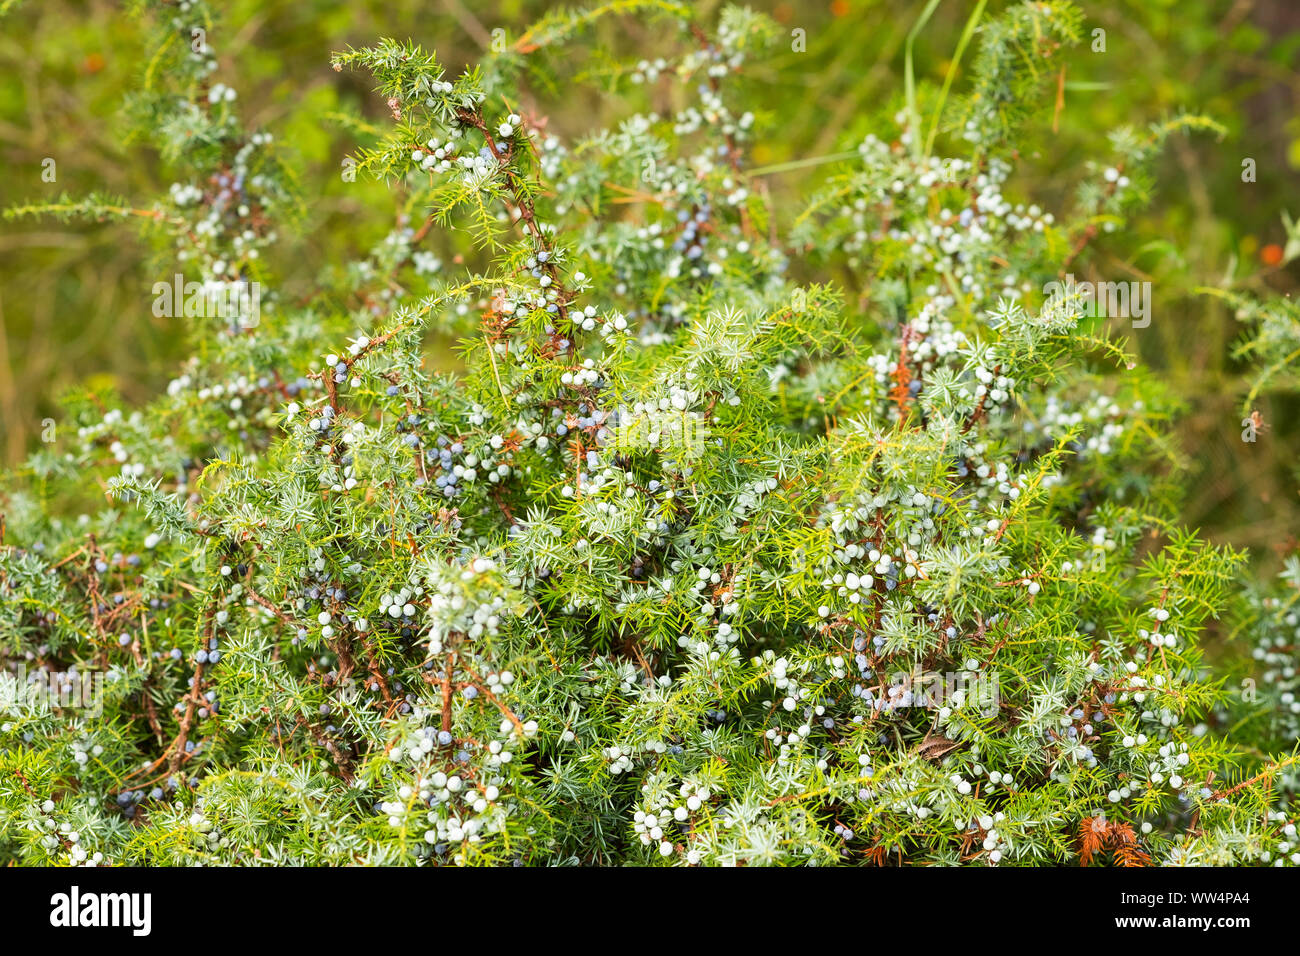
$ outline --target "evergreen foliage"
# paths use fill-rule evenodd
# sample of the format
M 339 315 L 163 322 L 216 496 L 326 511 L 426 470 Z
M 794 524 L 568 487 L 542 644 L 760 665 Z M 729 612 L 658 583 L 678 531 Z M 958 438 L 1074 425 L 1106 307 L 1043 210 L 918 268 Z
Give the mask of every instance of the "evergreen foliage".
M 1282 780 L 1294 765 L 1295 718 L 1271 735 L 1274 758 L 1220 730 L 1229 695 L 1197 645 L 1241 585 L 1242 554 L 1209 546 L 1178 524 L 1178 451 L 1168 434 L 1177 403 L 1088 318 L 1081 300 L 1040 291 L 1149 192 L 1151 162 L 1167 136 L 1216 129 L 1198 116 L 1113 135 L 1108 154 L 1086 165 L 1075 203 L 1056 214 L 1013 201 L 1016 129 L 1049 114 L 1057 62 L 1082 29 L 1071 3 L 1022 3 L 978 26 L 968 91 L 911 96 L 794 217 L 773 208 L 745 159 L 754 138 L 780 132 L 746 84 L 744 65 L 783 37 L 766 16 L 735 6 L 707 25 L 678 3 L 619 0 L 585 11 L 557 11 L 471 71 L 452 77 L 419 45 L 389 40 L 336 54 L 334 68 L 369 72 L 392 120 L 382 131 L 360 126 L 356 171 L 400 184 L 398 227 L 362 260 L 326 268 L 309 297 L 279 291 L 261 255 L 299 221 L 302 198 L 270 132 L 246 129 L 205 43 L 190 44 L 191 28 L 215 19 L 205 2 L 137 3 L 158 39 L 130 114 L 176 172 L 170 191 L 144 208 L 113 197 L 66 198 L 9 212 L 139 220 L 167 260 L 207 289 L 259 282 L 258 313 L 183 315 L 200 348 L 162 396 L 144 408 L 122 409 L 89 392 L 70 397 L 60 438 L 5 481 L 0 576 L 0 859 L 29 864 L 1097 864 L 1300 862 Z M 597 17 L 651 16 L 680 38 L 676 57 L 652 62 L 599 59 L 584 76 L 645 109 L 565 143 L 521 107 L 521 86 L 567 83 L 565 51 Z M 102 674 L 97 708 L 53 708 L 41 684 Z M 641 89 L 668 76 L 687 104 L 667 116 L 652 112 Z M 432 373 L 425 352 L 431 337 L 459 340 L 457 372 Z M 868 293 L 851 302 L 828 277 L 855 273 Z M 1277 701 L 1294 702 L 1294 656 Z

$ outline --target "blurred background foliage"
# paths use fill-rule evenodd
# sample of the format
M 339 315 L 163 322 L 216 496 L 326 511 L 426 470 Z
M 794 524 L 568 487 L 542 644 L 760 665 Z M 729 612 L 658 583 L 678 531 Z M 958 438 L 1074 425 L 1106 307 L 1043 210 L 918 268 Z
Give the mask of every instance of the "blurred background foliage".
M 1246 373 L 1229 355 L 1242 330 L 1222 300 L 1196 292 L 1205 286 L 1294 294 L 1300 262 L 1283 268 L 1284 209 L 1300 215 L 1300 4 L 1293 0 L 1082 0 L 1088 41 L 1070 54 L 1055 102 L 1045 102 L 1011 186 L 1049 210 L 1068 205 L 1089 160 L 1106 161 L 1111 128 L 1155 122 L 1183 110 L 1205 113 L 1230 130 L 1224 139 L 1176 137 L 1161 162 L 1153 204 L 1129 229 L 1106 236 L 1071 267 L 1078 278 L 1151 280 L 1155 305 L 1148 329 L 1114 328 L 1183 397 L 1187 410 L 1179 425 L 1188 481 L 1185 521 L 1218 541 L 1247 547 L 1266 569 L 1296 545 L 1300 522 L 1294 455 L 1300 431 L 1297 401 L 1280 392 L 1261 396 L 1256 405 L 1267 427 L 1253 444 L 1241 440 Z M 341 268 L 391 231 L 398 206 L 385 183 L 344 181 L 340 163 L 358 144 L 357 132 L 385 111 L 362 75 L 329 69 L 330 52 L 386 36 L 419 42 L 455 70 L 474 61 L 495 35 L 513 39 L 551 6 L 536 0 L 231 0 L 211 42 L 222 65 L 218 78 L 237 88 L 246 122 L 272 130 L 300 172 L 306 222 L 281 245 L 273 270 L 287 294 L 308 289 L 323 271 Z M 124 225 L 25 219 L 0 223 L 0 461 L 15 462 L 40 441 L 43 420 L 58 417 L 58 394 L 75 382 L 139 403 L 162 388 L 193 348 L 177 321 L 152 316 L 152 284 L 177 272 Z M 121 105 L 145 68 L 145 41 L 118 3 L 101 0 L 27 0 L 0 21 L 0 208 L 69 193 L 107 192 L 146 207 L 171 182 L 154 145 L 130 140 Z M 768 60 L 746 69 L 773 124 L 751 157 L 789 223 L 831 165 L 820 161 L 851 148 L 902 104 L 904 45 L 927 0 L 753 2 L 790 31 L 803 30 L 806 49 L 787 42 Z M 595 82 L 534 88 L 522 106 L 563 137 L 617 121 L 633 108 Z M 916 41 L 917 82 L 941 85 L 975 0 L 943 0 Z M 597 26 L 597 43 L 652 57 L 672 41 L 642 21 L 611 18 Z M 599 70 L 600 58 L 570 50 L 561 76 Z M 430 358 L 452 366 L 455 354 L 443 344 Z M 57 182 L 41 179 L 45 159 L 56 160 Z M 1246 158 L 1255 160 L 1256 182 L 1241 181 Z M 853 295 L 863 292 L 855 276 L 836 277 Z M 718 2 L 696 4 L 706 21 Z

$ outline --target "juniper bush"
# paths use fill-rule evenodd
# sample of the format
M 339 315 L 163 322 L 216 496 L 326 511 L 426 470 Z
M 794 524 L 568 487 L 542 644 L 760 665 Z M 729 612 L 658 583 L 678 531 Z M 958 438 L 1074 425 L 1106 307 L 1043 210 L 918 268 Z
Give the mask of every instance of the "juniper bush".
M 261 284 L 260 317 L 181 315 L 198 347 L 162 395 L 141 408 L 120 407 L 87 390 L 69 397 L 62 431 L 5 481 L 0 569 L 0 857 L 25 864 L 854 864 L 1297 863 L 1300 853 L 1283 788 L 1297 727 L 1290 715 L 1268 760 L 1222 731 L 1226 695 L 1198 644 L 1239 586 L 1244 559 L 1178 526 L 1172 395 L 1091 324 L 1079 299 L 1040 291 L 1148 195 L 1152 161 L 1168 137 L 1217 129 L 1196 115 L 1123 131 L 1077 171 L 1078 195 L 1053 212 L 1017 196 L 1018 131 L 1049 108 L 1056 65 L 1082 37 L 1082 14 L 1068 2 L 1019 3 L 981 25 L 962 89 L 912 87 L 799 210 L 776 209 L 748 157 L 755 143 L 782 133 L 746 69 L 783 35 L 765 15 L 730 6 L 708 23 L 672 0 L 624 0 L 585 12 L 556 12 L 457 76 L 419 45 L 389 40 L 335 54 L 334 68 L 372 75 L 386 127 L 359 126 L 355 172 L 395 184 L 397 226 L 359 260 L 323 269 L 310 295 L 280 288 L 264 254 L 304 221 L 294 171 L 273 132 L 243 126 L 235 77 L 217 81 L 215 13 L 204 0 L 140 4 L 158 50 L 130 112 L 177 177 L 151 205 L 95 194 L 10 211 L 136 221 L 193 282 Z M 646 16 L 674 40 L 674 53 L 638 61 L 603 60 L 588 76 L 628 106 L 617 126 L 562 138 L 530 107 L 546 75 L 569 84 L 565 55 L 597 17 Z M 1279 665 L 1269 642 L 1294 645 L 1294 613 L 1259 640 L 1284 712 L 1294 711 L 1294 657 Z M 52 699 L 40 675 L 102 675 L 96 711 Z M 459 340 L 455 371 L 430 370 L 430 337 Z M 854 297 L 833 276 L 861 279 Z

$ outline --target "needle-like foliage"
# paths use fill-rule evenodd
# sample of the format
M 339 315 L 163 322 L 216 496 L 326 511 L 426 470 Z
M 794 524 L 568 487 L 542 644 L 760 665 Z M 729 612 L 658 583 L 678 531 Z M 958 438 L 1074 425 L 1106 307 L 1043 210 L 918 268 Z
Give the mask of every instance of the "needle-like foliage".
M 194 27 L 213 23 L 205 2 L 145 3 L 159 38 L 131 112 L 178 176 L 166 195 L 146 207 L 98 197 L 14 210 L 139 219 L 203 289 L 260 284 L 257 310 L 184 310 L 199 349 L 161 397 L 141 409 L 120 408 L 91 393 L 71 398 L 60 437 L 5 483 L 0 579 L 0 858 L 24 863 L 1023 864 L 1286 861 L 1288 822 L 1269 787 L 1288 759 L 1265 765 L 1206 725 L 1224 698 L 1197 645 L 1237 584 L 1242 558 L 1178 527 L 1172 400 L 1089 322 L 1079 298 L 1040 291 L 1150 186 L 1146 168 L 1162 140 L 1199 119 L 1116 136 L 1071 207 L 1057 215 L 1013 201 L 1015 133 L 1049 107 L 1058 61 L 1081 28 L 1071 4 L 1021 4 L 979 29 L 970 85 L 933 119 L 962 149 L 931 156 L 914 109 L 883 120 L 800 213 L 774 209 L 747 153 L 773 127 L 744 68 L 781 34 L 765 16 L 731 6 L 709 24 L 678 4 L 625 2 L 555 14 L 457 77 L 417 44 L 388 40 L 335 55 L 335 69 L 368 72 L 392 122 L 360 143 L 352 171 L 401 184 L 399 226 L 363 259 L 323 272 L 317 292 L 288 294 L 262 264 L 303 201 L 270 132 L 246 130 Z M 597 18 L 650 16 L 677 40 L 672 56 L 626 63 L 602 57 L 585 74 L 630 105 L 620 124 L 563 142 L 526 108 L 531 89 L 573 81 L 566 52 Z M 428 342 L 459 340 L 454 373 L 430 371 Z M 867 292 L 852 302 L 827 277 L 853 272 Z M 652 112 L 645 88 L 666 85 L 673 111 Z M 90 679 L 83 707 L 56 695 Z

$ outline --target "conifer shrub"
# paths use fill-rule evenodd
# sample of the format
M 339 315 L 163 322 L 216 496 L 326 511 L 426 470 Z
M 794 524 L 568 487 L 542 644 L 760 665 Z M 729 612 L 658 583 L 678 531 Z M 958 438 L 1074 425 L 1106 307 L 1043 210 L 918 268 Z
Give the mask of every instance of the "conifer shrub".
M 1300 737 L 1300 606 L 1300 554 L 1290 551 L 1275 579 L 1249 582 L 1234 616 L 1233 639 L 1248 644 L 1249 660 L 1239 671 L 1241 692 L 1232 698 L 1224 717 L 1243 738 L 1254 740 L 1259 751 L 1294 749 Z M 1241 408 L 1241 440 L 1248 445 L 1267 440 L 1272 427 L 1257 410 L 1262 395 L 1270 391 L 1293 397 L 1297 390 L 1297 360 L 1300 356 L 1300 309 L 1288 298 L 1207 289 L 1227 301 L 1247 330 L 1234 354 L 1254 371 Z M 1300 787 L 1300 776 L 1294 763 L 1286 763 L 1271 781 L 1289 804 Z M 1283 250 L 1284 265 L 1300 255 L 1300 241 L 1295 224 L 1284 212 L 1283 220 L 1290 239 Z
M 1168 426 L 1180 405 L 1091 316 L 1077 292 L 1043 293 L 1150 192 L 1153 160 L 1168 136 L 1217 131 L 1195 115 L 1112 134 L 1106 151 L 1076 170 L 1077 196 L 1055 214 L 1016 197 L 1017 136 L 1050 109 L 1056 67 L 1083 29 L 1070 3 L 1021 3 L 978 26 L 966 81 L 950 89 L 907 88 L 800 210 L 778 209 L 746 160 L 753 143 L 781 132 L 744 69 L 785 36 L 765 15 L 731 6 L 712 23 L 667 0 L 557 12 L 459 76 L 417 44 L 387 40 L 334 55 L 335 69 L 370 73 L 389 122 L 355 127 L 361 146 L 343 171 L 397 183 L 397 227 L 357 262 L 317 264 L 311 293 L 283 290 L 264 263 L 305 202 L 272 131 L 246 129 L 196 25 L 212 26 L 207 3 L 143 4 L 158 41 L 130 113 L 176 176 L 153 203 L 94 194 L 9 211 L 139 221 L 180 283 L 153 292 L 194 341 L 194 355 L 155 402 L 129 409 L 89 390 L 70 396 L 56 437 L 4 483 L 0 575 L 0 858 L 24 864 L 599 864 L 676 865 L 1296 863 L 1285 787 L 1296 728 L 1274 735 L 1275 758 L 1223 731 L 1229 693 L 1197 645 L 1241 587 L 1244 555 L 1205 543 L 1178 524 L 1178 453 Z M 597 58 L 585 74 L 629 106 L 619 125 L 561 140 L 527 104 L 576 79 L 570 58 L 596 17 L 651 17 L 676 50 L 652 61 Z M 456 362 L 433 362 L 429 352 L 452 339 Z

